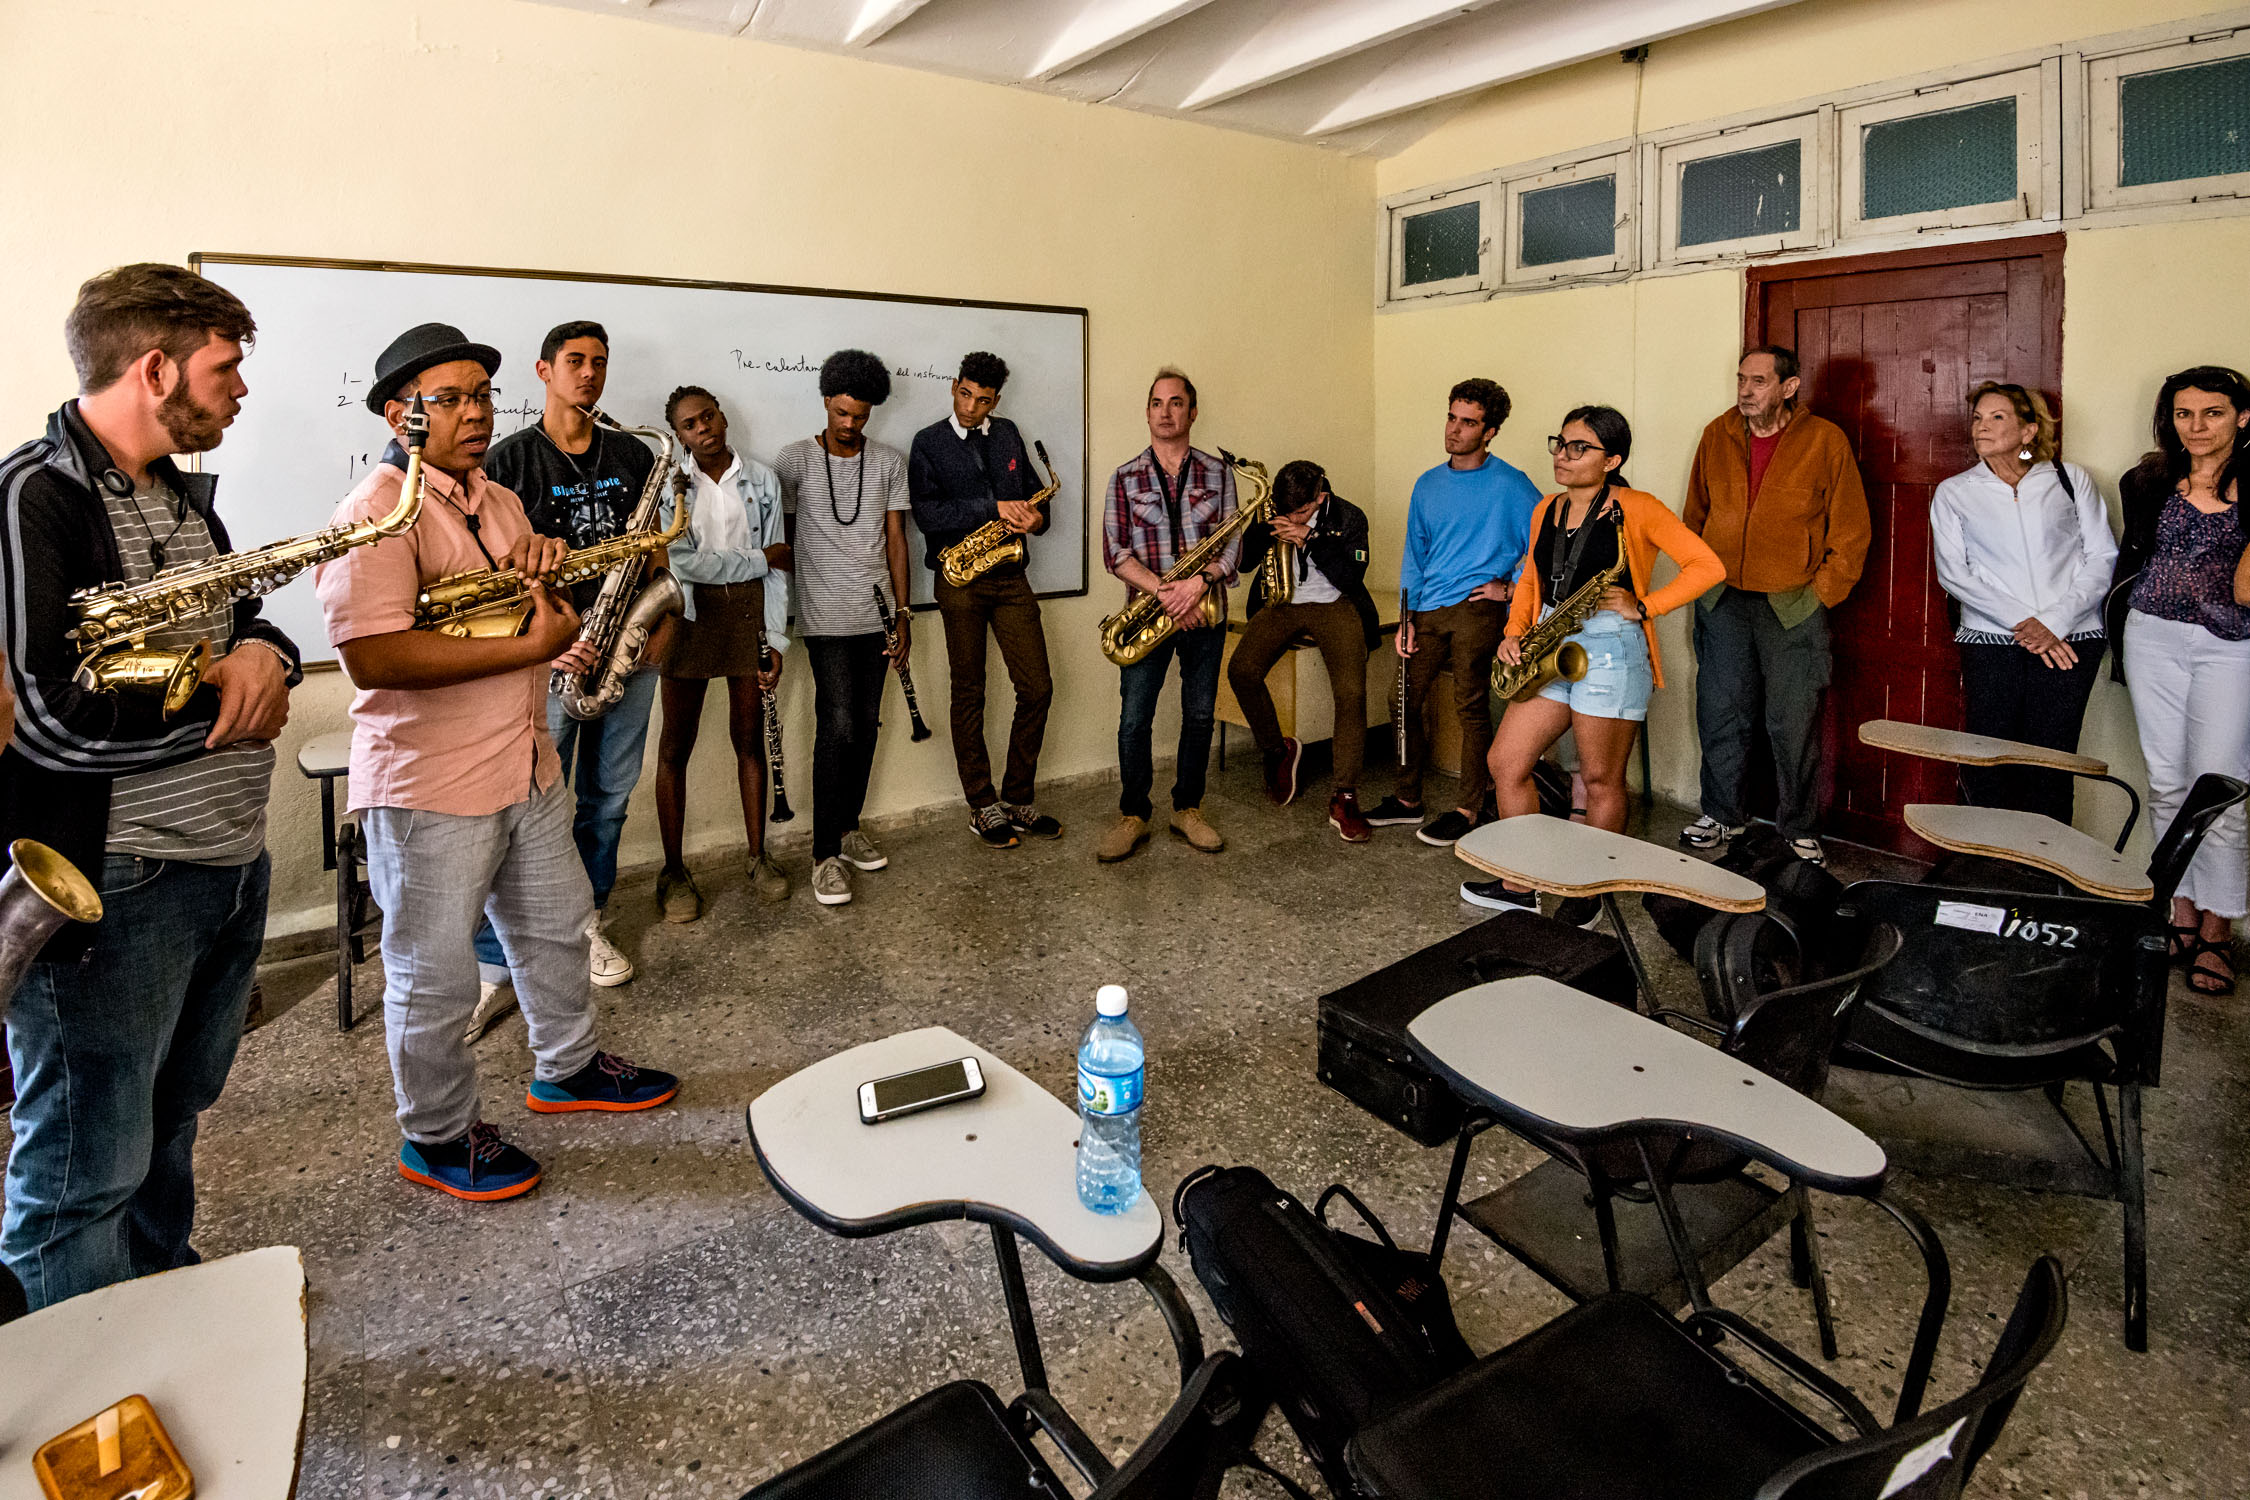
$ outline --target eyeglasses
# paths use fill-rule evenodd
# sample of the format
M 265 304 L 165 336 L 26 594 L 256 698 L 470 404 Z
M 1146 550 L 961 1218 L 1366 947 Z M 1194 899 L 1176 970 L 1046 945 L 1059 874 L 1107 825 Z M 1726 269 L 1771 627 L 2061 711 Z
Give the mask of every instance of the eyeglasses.
M 423 398 L 427 407 L 438 412 L 450 414 L 468 405 L 481 407 L 488 411 L 495 411 L 501 394 L 497 387 L 488 387 L 478 391 L 466 393 L 447 393 Z
M 1608 453 L 1607 449 L 1595 443 L 1579 440 L 1565 440 L 1559 435 L 1552 435 L 1546 440 L 1550 455 L 1565 456 L 1574 461 L 1583 460 L 1589 453 Z

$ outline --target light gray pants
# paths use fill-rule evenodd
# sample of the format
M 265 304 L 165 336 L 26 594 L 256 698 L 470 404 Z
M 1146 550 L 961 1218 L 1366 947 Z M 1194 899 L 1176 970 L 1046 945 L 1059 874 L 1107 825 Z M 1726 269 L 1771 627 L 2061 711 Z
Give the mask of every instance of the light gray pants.
M 369 808 L 361 813 L 372 891 L 384 914 L 381 950 L 386 975 L 385 1026 L 400 1130 L 411 1141 L 433 1145 L 458 1138 L 479 1118 L 475 1062 L 464 1035 L 480 992 L 473 940 L 481 916 L 489 916 L 508 956 L 540 1081 L 560 1080 L 584 1066 L 595 1052 L 586 927 L 593 910 L 590 884 L 572 835 L 573 796 L 561 780 L 547 791 L 492 815 L 472 817 L 396 808 Z
M 2124 632 L 2127 682 L 2148 774 L 2148 826 L 2152 836 L 2160 839 L 2180 809 L 2189 788 L 2200 775 L 2211 771 L 2238 778 L 2250 777 L 2250 642 L 2227 642 L 2198 625 L 2169 620 L 2130 610 Z M 2246 915 L 2246 833 L 2244 808 L 2236 807 L 2221 817 L 2211 828 L 2175 892 L 2202 910 L 2232 920 Z

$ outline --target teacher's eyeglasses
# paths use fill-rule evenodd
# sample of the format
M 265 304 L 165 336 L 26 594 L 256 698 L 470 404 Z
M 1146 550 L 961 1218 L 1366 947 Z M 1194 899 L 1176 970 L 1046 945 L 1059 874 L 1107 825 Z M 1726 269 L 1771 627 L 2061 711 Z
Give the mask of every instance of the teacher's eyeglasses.
M 1559 435 L 1551 435 L 1547 440 L 1548 449 L 1551 455 L 1567 457 L 1573 461 L 1581 460 L 1591 453 L 1605 453 L 1609 451 L 1598 444 L 1581 440 L 1566 440 Z
M 495 387 L 489 387 L 482 390 L 468 393 L 449 392 L 423 398 L 430 409 L 449 414 L 468 406 L 494 411 L 501 392 Z

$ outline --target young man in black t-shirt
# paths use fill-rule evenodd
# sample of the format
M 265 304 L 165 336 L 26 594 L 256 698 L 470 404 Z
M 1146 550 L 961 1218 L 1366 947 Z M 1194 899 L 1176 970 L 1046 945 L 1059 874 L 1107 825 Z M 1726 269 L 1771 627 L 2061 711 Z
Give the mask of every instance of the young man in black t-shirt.
M 563 538 L 574 551 L 624 532 L 655 465 L 655 455 L 639 438 L 598 427 L 589 417 L 604 392 L 609 357 L 606 329 L 594 321 L 561 323 L 546 334 L 535 370 L 546 392 L 541 420 L 494 443 L 484 463 L 486 477 L 518 494 L 535 533 Z M 548 722 L 566 777 L 577 795 L 574 836 L 594 890 L 595 914 L 589 929 L 591 982 L 605 987 L 625 984 L 634 977 L 634 965 L 608 939 L 601 924 L 617 870 L 617 854 L 631 791 L 639 778 L 657 682 L 655 670 L 645 666 L 630 678 L 622 700 L 598 719 L 580 722 L 564 712 L 559 694 L 549 693 Z M 512 1003 L 501 947 L 488 923 L 477 936 L 485 987 L 469 1031 L 473 1041 Z M 583 614 L 600 594 L 601 578 L 573 586 L 573 603 Z M 645 660 L 656 660 L 661 642 L 653 642 Z

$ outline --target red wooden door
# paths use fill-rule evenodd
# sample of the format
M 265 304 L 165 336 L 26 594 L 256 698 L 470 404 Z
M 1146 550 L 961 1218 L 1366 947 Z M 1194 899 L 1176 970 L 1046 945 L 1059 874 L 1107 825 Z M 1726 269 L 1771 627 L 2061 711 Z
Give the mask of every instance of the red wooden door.
M 1872 513 L 1873 539 L 1864 573 L 1849 599 L 1832 614 L 1835 663 L 1825 716 L 1828 828 L 1842 838 L 1904 852 L 1929 853 L 1902 825 L 1905 804 L 1956 800 L 1955 767 L 1867 748 L 1856 737 L 1859 724 L 1882 717 L 1957 729 L 1963 723 L 1959 664 L 1946 605 L 1933 565 L 1929 508 L 1937 483 L 1969 466 L 1965 397 L 1974 384 L 1992 378 L 2042 389 L 2059 412 L 2062 237 L 2056 236 L 1756 269 L 1749 272 L 1748 342 L 1785 344 L 1797 350 L 1804 382 L 1798 398 L 1845 430 L 1859 459 Z

